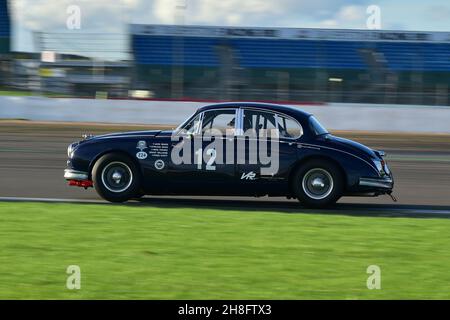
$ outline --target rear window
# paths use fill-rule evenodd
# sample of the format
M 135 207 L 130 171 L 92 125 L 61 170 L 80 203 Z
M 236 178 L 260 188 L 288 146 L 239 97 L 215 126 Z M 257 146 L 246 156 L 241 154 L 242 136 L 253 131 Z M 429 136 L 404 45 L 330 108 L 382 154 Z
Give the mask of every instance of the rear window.
M 280 137 L 287 138 L 298 138 L 303 135 L 303 130 L 299 123 L 293 119 L 279 114 L 278 113 L 277 118 L 278 124 L 277 122 Z

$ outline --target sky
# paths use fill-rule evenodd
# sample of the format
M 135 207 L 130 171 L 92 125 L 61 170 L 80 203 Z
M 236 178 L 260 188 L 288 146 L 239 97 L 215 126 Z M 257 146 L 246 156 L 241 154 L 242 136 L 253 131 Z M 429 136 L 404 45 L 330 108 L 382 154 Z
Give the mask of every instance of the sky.
M 39 51 L 34 36 L 36 31 L 60 34 L 70 33 L 78 39 L 90 38 L 92 45 L 88 48 L 82 48 L 68 37 L 63 40 L 59 35 L 58 41 L 68 47 L 72 47 L 73 51 L 80 50 L 92 51 L 93 56 L 109 54 L 113 58 L 115 52 L 126 51 L 127 23 L 158 24 L 171 24 L 183 22 L 188 25 L 240 26 L 314 28 L 365 29 L 368 16 L 366 10 L 369 5 L 379 5 L 381 16 L 381 29 L 388 30 L 432 31 L 450 31 L 450 0 L 377 0 L 205 0 L 29 0 L 9 0 L 13 19 L 13 49 L 19 51 Z M 71 13 L 66 10 L 74 4 L 80 9 L 80 29 L 70 30 L 67 26 L 67 20 Z M 110 39 L 96 54 L 91 47 L 98 43 L 94 36 Z M 180 13 L 184 11 L 183 19 Z

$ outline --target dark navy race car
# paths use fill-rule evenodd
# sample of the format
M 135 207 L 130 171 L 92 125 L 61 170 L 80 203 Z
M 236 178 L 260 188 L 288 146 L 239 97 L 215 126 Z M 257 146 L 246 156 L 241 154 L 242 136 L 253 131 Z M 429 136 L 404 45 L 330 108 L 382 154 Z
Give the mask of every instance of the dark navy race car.
M 236 196 L 283 196 L 297 199 L 304 205 L 310 207 L 320 207 L 332 204 L 342 196 L 374 196 L 393 193 L 393 177 L 383 157 L 384 152 L 373 150 L 356 142 L 334 136 L 325 129 L 314 116 L 293 107 L 256 103 L 222 103 L 202 107 L 175 130 L 167 131 L 154 130 L 108 134 L 99 136 L 85 136 L 83 140 L 71 144 L 68 148 L 68 161 L 64 176 L 70 185 L 88 188 L 93 186 L 101 197 L 112 202 L 122 202 L 145 195 L 213 195 Z

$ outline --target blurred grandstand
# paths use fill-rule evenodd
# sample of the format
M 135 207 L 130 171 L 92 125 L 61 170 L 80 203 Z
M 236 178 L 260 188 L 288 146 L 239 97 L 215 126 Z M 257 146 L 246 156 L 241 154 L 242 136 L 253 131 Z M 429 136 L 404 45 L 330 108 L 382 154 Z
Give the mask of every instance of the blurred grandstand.
M 28 90 L 72 96 L 95 97 L 100 92 L 108 97 L 127 98 L 185 99 L 208 100 L 245 100 L 345 102 L 408 104 L 450 105 L 450 32 L 410 32 L 371 30 L 341 30 L 274 28 L 217 27 L 173 25 L 143 25 L 131 24 L 128 35 L 78 32 L 34 32 L 36 53 L 13 53 L 12 76 L 2 75 L 2 81 L 15 89 Z M 0 58 L 9 56 L 10 23 L 5 0 L 0 0 Z
M 162 98 L 186 96 L 205 99 L 313 101 L 430 104 L 448 104 L 450 79 L 450 33 L 369 31 L 365 30 L 337 30 L 262 28 L 238 28 L 148 25 L 131 25 L 132 47 L 135 59 L 135 79 L 133 85 L 141 89 L 149 89 Z M 174 91 L 174 71 L 178 68 L 183 68 L 182 91 Z

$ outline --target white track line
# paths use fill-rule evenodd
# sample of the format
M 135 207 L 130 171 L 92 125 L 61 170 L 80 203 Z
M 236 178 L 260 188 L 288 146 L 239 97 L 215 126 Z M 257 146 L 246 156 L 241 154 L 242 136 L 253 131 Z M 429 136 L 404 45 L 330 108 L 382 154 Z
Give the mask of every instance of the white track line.
M 441 215 L 450 215 L 450 210 L 430 209 L 425 209 L 415 208 L 414 206 L 410 208 L 381 208 L 373 207 L 363 208 L 357 207 L 353 208 L 349 208 L 349 211 L 361 211 L 361 212 L 365 210 L 371 212 L 386 212 L 387 216 L 392 216 L 392 214 L 401 214 L 406 216 L 422 215 L 426 214 Z M 33 202 L 56 203 L 63 203 L 96 204 L 105 204 L 114 205 L 114 203 L 110 203 L 102 200 L 78 199 L 47 198 L 19 197 L 0 197 L 0 201 L 9 202 Z M 344 213 L 345 213 L 346 209 L 339 209 Z M 336 211 L 331 209 L 330 211 Z M 328 210 L 324 210 L 325 212 Z
M 0 197 L 0 201 L 8 202 L 33 202 L 64 203 L 87 203 L 104 204 L 107 202 L 100 200 L 78 199 L 72 199 L 50 198 L 44 198 L 22 197 Z

